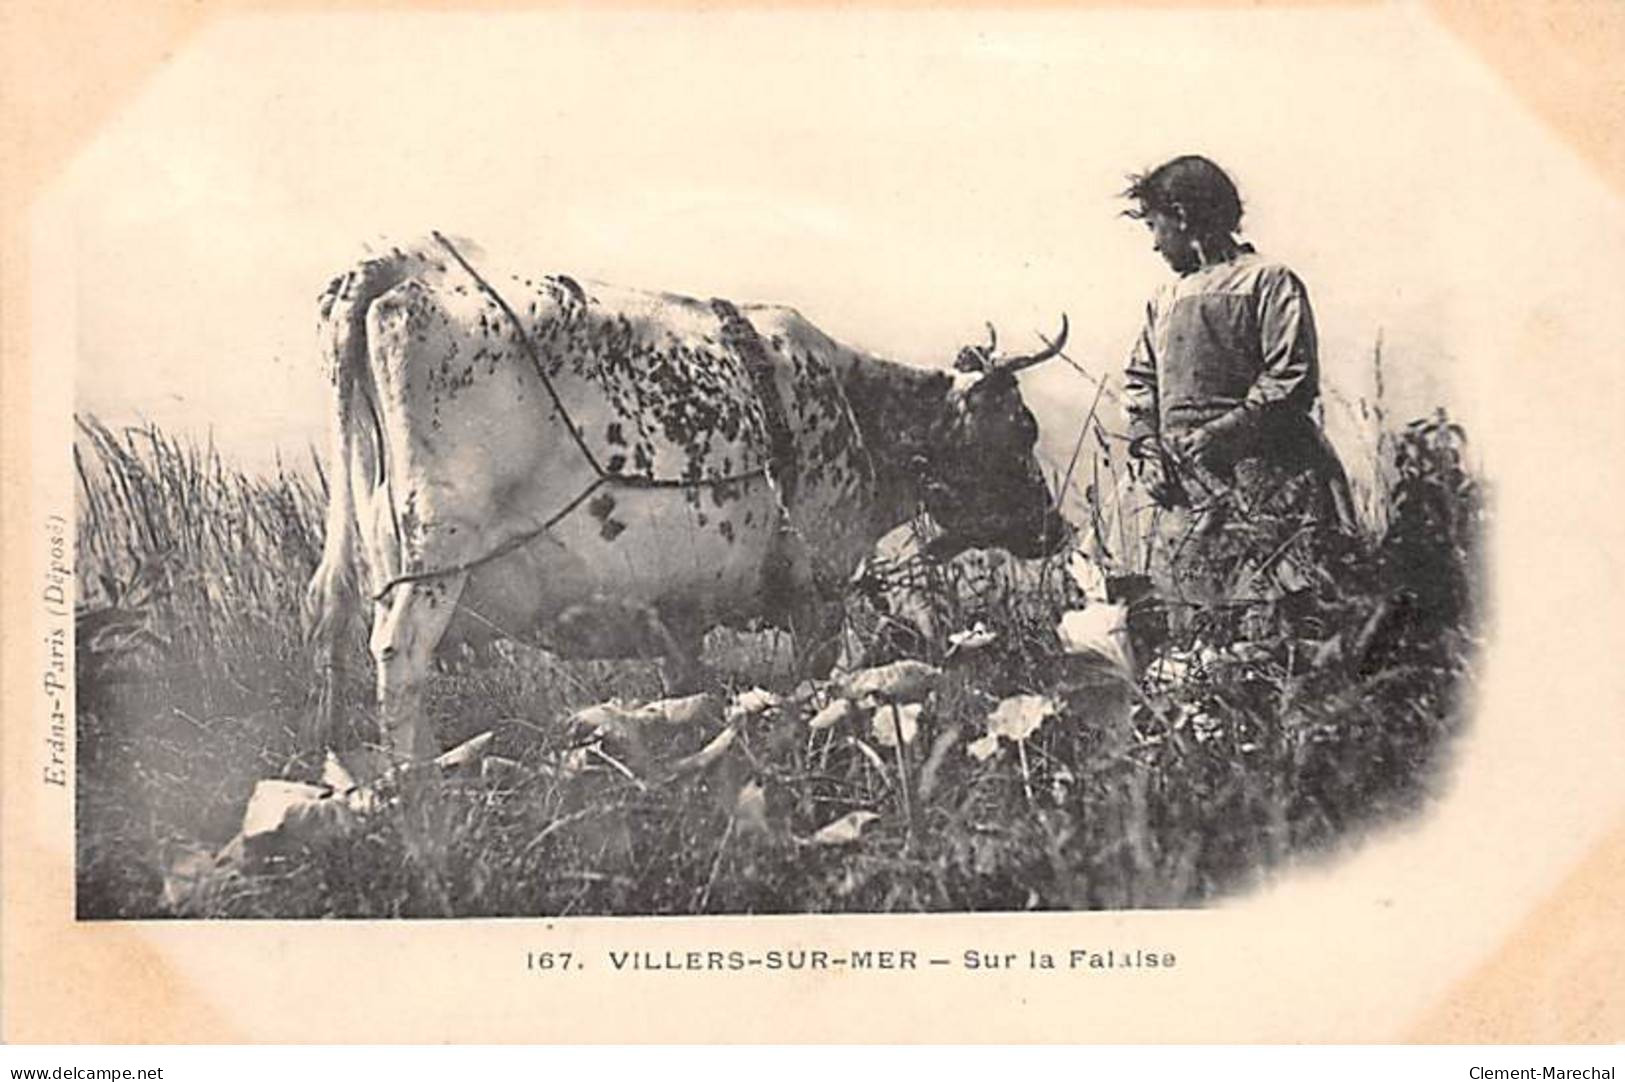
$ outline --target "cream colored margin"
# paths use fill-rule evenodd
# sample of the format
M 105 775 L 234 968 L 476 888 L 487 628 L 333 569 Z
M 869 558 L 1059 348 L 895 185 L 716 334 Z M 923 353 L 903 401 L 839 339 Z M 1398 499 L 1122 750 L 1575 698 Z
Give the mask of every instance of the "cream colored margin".
M 71 373 L 30 355 L 27 211 L 68 159 L 202 24 L 237 10 L 311 6 L 218 0 L 145 0 L 114 15 L 87 0 L 14 0 L 0 7 L 4 248 L 0 250 L 4 495 L 4 790 L 3 1028 L 6 1041 L 805 1041 L 1610 1041 L 1624 1039 L 1625 823 L 1575 822 L 1576 833 L 1607 836 L 1563 883 L 1531 886 L 1526 920 L 1408 1027 L 1376 1026 L 1356 1005 L 1429 967 L 1432 934 L 1476 899 L 1449 895 L 1450 865 L 1415 866 L 1394 899 L 1343 890 L 1329 870 L 1296 892 L 1214 912 L 1070 916 L 439 923 L 259 924 L 75 924 L 72 918 L 71 806 L 40 791 L 37 632 L 44 508 L 30 501 L 35 397 L 71 382 Z M 1105 984 L 954 973 L 928 979 L 834 976 L 797 982 L 684 977 L 643 980 L 580 977 L 567 986 L 542 982 L 521 967 L 525 949 L 684 948 L 718 943 L 734 947 L 863 946 L 945 950 L 1150 944 L 1179 952 L 1188 967 L 1171 980 L 1137 978 Z M 1601 2 L 1480 4 L 1448 0 L 1434 12 L 1615 189 L 1625 191 L 1625 97 L 1617 58 L 1625 45 L 1625 6 Z M 1589 576 L 1597 605 L 1561 618 L 1574 647 L 1572 672 L 1517 673 L 1521 628 L 1552 629 L 1551 615 L 1504 608 L 1498 613 L 1499 702 L 1542 725 L 1540 688 L 1577 681 L 1598 734 L 1620 728 L 1618 586 L 1618 422 L 1590 379 L 1575 378 L 1559 402 L 1563 431 L 1530 432 L 1527 455 L 1503 455 L 1509 469 L 1561 467 L 1557 447 L 1589 446 L 1578 498 L 1596 502 L 1586 520 L 1594 557 L 1579 566 L 1499 568 L 1501 575 Z M 1461 860 L 1496 860 L 1495 839 L 1461 838 Z M 352 3 L 348 8 L 385 12 L 412 5 Z M 1550 800 L 1562 801 L 1562 778 L 1551 778 Z M 1498 552 L 1513 552 L 1518 538 L 1498 537 Z M 1575 227 L 1554 207 L 1554 229 Z

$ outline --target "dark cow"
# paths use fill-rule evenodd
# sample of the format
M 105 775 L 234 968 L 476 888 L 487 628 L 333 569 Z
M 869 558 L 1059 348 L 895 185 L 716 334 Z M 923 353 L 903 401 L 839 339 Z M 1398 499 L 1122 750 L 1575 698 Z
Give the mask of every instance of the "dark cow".
M 831 625 L 852 572 L 882 534 L 925 508 L 943 528 L 944 549 L 998 546 L 1026 555 L 1054 550 L 1067 534 L 1032 454 L 1037 429 L 1017 387 L 1016 370 L 1059 352 L 1060 342 L 1033 357 L 998 358 L 991 348 L 963 350 L 954 371 L 924 370 L 878 359 L 834 342 L 790 308 L 703 301 L 557 277 L 486 279 L 460 249 L 437 235 L 429 243 L 362 263 L 331 283 L 320 299 L 321 341 L 334 389 L 325 548 L 307 595 L 320 662 L 331 681 L 359 592 L 374 601 L 371 638 L 381 719 L 398 756 L 423 758 L 434 746 L 420 715 L 420 690 L 441 639 L 511 635 L 541 642 L 565 657 L 653 655 L 690 663 L 707 628 L 761 617 L 791 628 L 803 653 L 837 640 Z

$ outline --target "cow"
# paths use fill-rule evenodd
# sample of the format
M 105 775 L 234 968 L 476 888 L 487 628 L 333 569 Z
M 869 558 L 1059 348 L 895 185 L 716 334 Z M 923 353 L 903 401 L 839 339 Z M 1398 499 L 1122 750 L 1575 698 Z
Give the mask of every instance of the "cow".
M 513 636 L 541 643 L 563 657 L 665 656 L 677 672 L 689 671 L 709 627 L 759 618 L 789 628 L 803 660 L 826 667 L 838 634 L 839 596 L 878 537 L 923 509 L 941 526 L 941 550 L 998 546 L 1027 556 L 1055 550 L 1069 534 L 1033 457 L 1037 425 L 1021 398 L 1015 372 L 1060 352 L 1066 335 L 1030 357 L 999 357 L 994 344 L 962 350 L 952 370 L 929 370 L 884 360 L 835 342 L 789 307 L 698 300 L 564 277 L 483 276 L 468 245 L 434 234 L 419 245 L 365 260 L 330 282 L 319 301 L 319 337 L 332 394 L 324 549 L 305 598 L 325 700 L 318 727 L 332 726 L 332 689 L 361 592 L 373 601 L 370 641 L 380 723 L 397 758 L 422 760 L 435 750 L 421 713 L 421 691 L 441 640 Z

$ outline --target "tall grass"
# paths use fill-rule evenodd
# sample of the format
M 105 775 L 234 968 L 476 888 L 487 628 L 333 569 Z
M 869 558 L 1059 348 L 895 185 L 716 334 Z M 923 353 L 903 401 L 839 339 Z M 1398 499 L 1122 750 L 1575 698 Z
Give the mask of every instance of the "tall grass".
M 320 554 L 320 480 L 279 468 L 270 477 L 251 477 L 227 465 L 215 450 L 165 434 L 154 426 L 113 430 L 91 417 L 81 417 L 73 453 L 79 479 L 77 560 L 80 595 L 76 613 L 79 773 L 79 900 L 82 914 L 94 916 L 153 909 L 162 884 L 161 872 L 177 851 L 229 828 L 244 788 L 255 777 L 282 774 L 296 759 L 294 734 L 308 695 L 310 667 L 298 634 L 299 598 Z
M 355 833 L 219 866 L 208 857 L 234 834 L 256 779 L 315 778 L 320 768 L 295 739 L 314 703 L 310 664 L 299 631 L 299 597 L 319 554 L 322 484 L 318 474 L 243 475 L 210 450 L 149 428 L 115 432 L 87 417 L 75 452 L 80 470 L 79 899 L 83 917 L 218 916 L 251 917 L 964 910 L 1192 905 L 1237 889 L 1292 862 L 1356 840 L 1366 828 L 1425 806 L 1458 726 L 1476 628 L 1476 551 L 1483 506 L 1456 427 L 1440 416 L 1392 431 L 1363 537 L 1328 561 L 1313 588 L 1255 606 L 1241 636 L 1234 621 L 1193 621 L 1175 636 L 1135 611 L 1144 672 L 1131 683 L 1060 650 L 1054 620 L 1079 598 L 1059 568 L 976 558 L 947 567 L 896 565 L 947 632 L 980 621 L 998 636 L 992 646 L 956 655 L 939 636 L 908 648 L 945 666 L 912 745 L 887 749 L 864 718 L 815 733 L 805 720 L 821 698 L 739 720 L 735 742 L 707 768 L 670 777 L 658 767 L 705 744 L 715 729 L 674 727 L 587 742 L 561 722 L 579 707 L 611 697 L 647 699 L 659 686 L 647 665 L 566 665 L 520 643 L 432 679 L 427 708 L 443 745 L 494 728 L 496 756 L 512 765 L 464 783 L 434 808 L 432 825 L 381 814 Z M 966 753 L 995 703 L 1015 693 L 1047 696 L 1058 713 L 1030 738 L 984 760 Z M 1109 526 L 1111 456 L 1080 454 L 1066 472 L 1090 497 L 1086 516 Z M 810 842 L 822 826 L 859 809 L 880 815 L 856 842 L 831 847 Z M 873 647 L 883 646 L 884 608 L 857 604 L 852 626 Z M 367 718 L 365 682 L 347 689 L 352 714 Z M 748 685 L 749 678 L 718 677 L 719 696 Z M 1103 432 L 1085 432 L 1079 446 L 1111 447 Z M 176 890 L 175 868 L 191 868 L 188 890 Z
M 297 644 L 291 620 L 320 552 L 323 491 L 318 478 L 278 468 L 270 477 L 252 478 L 226 466 L 214 447 L 193 445 L 148 426 L 115 432 L 93 418 L 80 418 L 73 456 L 80 481 L 78 541 L 84 616 L 106 608 L 120 609 L 135 601 L 177 654 L 192 659 L 205 686 L 253 684 L 253 671 L 289 658 Z

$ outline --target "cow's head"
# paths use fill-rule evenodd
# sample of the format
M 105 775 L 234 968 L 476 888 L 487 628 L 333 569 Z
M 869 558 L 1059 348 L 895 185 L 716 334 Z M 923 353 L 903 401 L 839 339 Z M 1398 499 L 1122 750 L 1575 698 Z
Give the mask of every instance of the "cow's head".
M 1019 356 L 998 356 L 996 334 L 989 325 L 990 341 L 986 347 L 968 347 L 960 352 L 945 414 L 933 433 L 926 493 L 926 508 L 946 533 L 933 550 L 946 556 L 965 548 L 1003 548 L 1022 558 L 1052 554 L 1064 544 L 1068 533 L 1034 455 L 1038 424 L 1023 400 L 1016 375 L 1021 370 L 1058 355 L 1069 331 L 1064 314 L 1058 338 L 1039 353 Z

